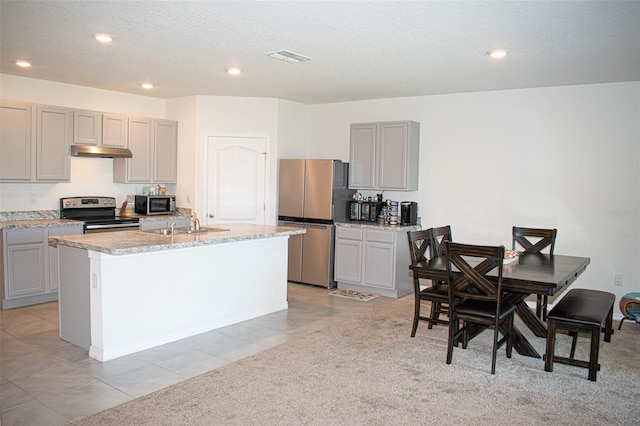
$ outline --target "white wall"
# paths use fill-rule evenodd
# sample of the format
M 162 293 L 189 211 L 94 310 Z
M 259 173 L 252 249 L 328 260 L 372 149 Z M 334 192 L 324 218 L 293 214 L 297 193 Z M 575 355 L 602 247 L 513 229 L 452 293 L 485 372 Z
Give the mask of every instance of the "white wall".
M 265 136 L 270 139 L 269 156 L 268 192 L 266 202 L 268 206 L 267 217 L 269 223 L 275 223 L 275 206 L 273 201 L 276 191 L 277 171 L 278 112 L 278 99 L 203 96 L 197 96 L 195 144 L 195 177 L 193 190 L 195 211 L 201 216 L 207 215 L 207 209 L 204 204 L 206 197 L 204 185 L 206 174 L 206 141 L 208 136 L 238 136 L 242 135 Z
M 384 199 L 417 201 L 424 228 L 452 224 L 454 240 L 510 246 L 512 225 L 559 228 L 555 253 L 591 257 L 591 265 L 575 284 L 582 287 L 597 288 L 615 293 L 618 297 L 630 291 L 640 291 L 640 174 L 640 83 L 632 82 L 405 98 L 309 106 L 309 156 L 329 151 L 337 158 L 348 160 L 349 123 L 356 122 L 400 120 L 410 119 L 421 123 L 420 170 L 419 192 L 384 193 Z M 623 287 L 613 286 L 615 272 L 625 274 Z
M 189 208 L 195 211 L 194 194 L 195 181 L 194 166 L 196 162 L 197 98 L 196 96 L 171 99 L 167 101 L 167 119 L 178 121 L 178 134 L 177 177 L 177 182 L 175 190 L 176 200 L 176 204 L 180 207 Z
M 307 110 L 305 105 L 284 100 L 257 98 L 196 96 L 196 97 L 168 100 L 168 117 L 179 121 L 178 184 L 177 197 L 200 216 L 207 214 L 206 197 L 204 185 L 206 178 L 206 141 L 209 136 L 247 135 L 268 137 L 270 142 L 268 161 L 267 223 L 275 224 L 277 212 L 277 194 L 278 160 L 281 156 L 304 158 L 305 150 Z
M 119 184 L 113 183 L 113 160 L 71 157 L 71 181 L 67 183 L 0 183 L 0 211 L 59 210 L 59 199 L 68 196 L 96 195 L 115 196 L 119 206 L 125 199 L 127 194 L 134 193 L 143 185 Z M 165 118 L 165 101 L 160 99 L 126 94 L 115 92 L 8 75 L 0 74 L 0 85 L 2 100 L 42 104 L 158 118 Z M 36 202 L 31 204 L 31 196 L 35 196 Z

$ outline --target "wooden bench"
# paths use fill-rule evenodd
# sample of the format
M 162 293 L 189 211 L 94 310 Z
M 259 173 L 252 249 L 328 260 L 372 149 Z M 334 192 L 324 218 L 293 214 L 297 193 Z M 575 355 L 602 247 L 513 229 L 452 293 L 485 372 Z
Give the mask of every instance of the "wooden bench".
M 552 372 L 554 362 L 588 368 L 588 379 L 596 382 L 596 376 L 599 369 L 598 361 L 600 334 L 604 327 L 605 342 L 611 342 L 613 315 L 613 308 L 616 296 L 607 292 L 584 289 L 573 289 L 552 308 L 547 317 L 547 334 L 545 364 L 545 371 Z M 569 358 L 554 355 L 557 330 L 566 330 L 573 336 L 573 339 Z M 576 343 L 579 332 L 586 332 L 591 334 L 591 348 L 588 362 L 574 359 Z

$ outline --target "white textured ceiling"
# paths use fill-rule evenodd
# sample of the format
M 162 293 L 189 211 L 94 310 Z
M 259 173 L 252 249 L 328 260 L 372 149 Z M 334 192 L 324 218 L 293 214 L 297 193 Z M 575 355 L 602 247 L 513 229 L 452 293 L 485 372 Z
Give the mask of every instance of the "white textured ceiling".
M 309 104 L 506 89 L 640 80 L 640 1 L 417 1 L 335 1 L 331 2 L 307 1 L 267 2 L 246 1 L 0 1 L 0 73 L 164 98 L 198 95 L 242 96 L 280 98 Z M 266 53 L 285 49 L 311 57 L 311 61 L 293 64 L 269 58 Z M 485 52 L 495 48 L 506 48 L 510 54 L 502 61 L 491 60 Z M 112 45 L 100 45 L 90 36 L 98 31 L 114 35 Z M 14 65 L 15 59 L 29 59 L 34 65 L 29 69 L 20 69 Z M 226 68 L 239 66 L 244 72 L 239 78 L 226 75 Z M 148 80 L 157 86 L 151 91 L 142 90 L 139 85 Z

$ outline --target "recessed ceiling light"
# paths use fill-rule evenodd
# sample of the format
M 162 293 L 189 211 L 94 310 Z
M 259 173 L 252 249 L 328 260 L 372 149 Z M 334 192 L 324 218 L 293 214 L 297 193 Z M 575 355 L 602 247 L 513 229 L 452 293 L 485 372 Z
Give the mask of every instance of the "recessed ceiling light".
M 109 43 L 113 41 L 113 37 L 111 35 L 102 33 L 95 33 L 97 34 L 93 34 L 93 38 L 98 41 L 102 43 Z
M 504 58 L 507 54 L 507 51 L 503 49 L 496 49 L 488 52 L 487 53 L 491 58 L 496 59 L 500 59 Z
M 144 83 L 142 84 L 142 88 L 143 88 L 148 90 L 153 88 L 154 86 L 153 84 L 149 83 Z
M 312 59 L 312 58 L 293 52 L 285 50 L 267 53 L 267 55 L 277 59 L 292 63 L 297 63 L 307 61 Z
M 227 70 L 228 74 L 233 75 L 238 75 L 242 73 L 242 71 L 241 69 L 236 67 L 232 67 Z
M 31 66 L 31 63 L 27 61 L 23 60 L 18 60 L 14 63 L 16 63 L 16 65 L 24 68 L 27 68 Z

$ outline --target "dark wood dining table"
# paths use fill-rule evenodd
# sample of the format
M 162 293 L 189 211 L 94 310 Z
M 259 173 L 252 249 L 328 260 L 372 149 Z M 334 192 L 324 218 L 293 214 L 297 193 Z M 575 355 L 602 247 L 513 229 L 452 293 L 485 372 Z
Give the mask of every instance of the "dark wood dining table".
M 517 261 L 503 266 L 503 289 L 509 292 L 506 301 L 517 305 L 517 313 L 527 327 L 538 337 L 546 337 L 547 331 L 546 326 L 527 305 L 526 300 L 531 294 L 536 294 L 552 296 L 561 292 L 577 279 L 590 262 L 590 258 L 560 255 L 526 253 L 520 255 Z M 410 269 L 418 271 L 420 278 L 446 282 L 447 277 L 445 257 L 441 256 L 409 267 Z M 522 355 L 540 358 L 542 357 L 514 324 L 514 334 L 513 347 Z M 489 274 L 497 277 L 497 270 Z

